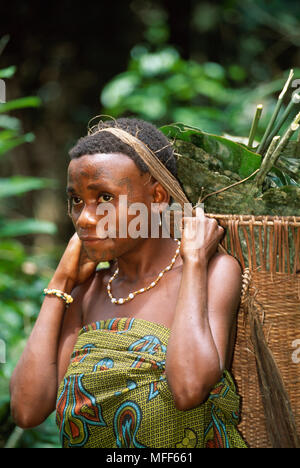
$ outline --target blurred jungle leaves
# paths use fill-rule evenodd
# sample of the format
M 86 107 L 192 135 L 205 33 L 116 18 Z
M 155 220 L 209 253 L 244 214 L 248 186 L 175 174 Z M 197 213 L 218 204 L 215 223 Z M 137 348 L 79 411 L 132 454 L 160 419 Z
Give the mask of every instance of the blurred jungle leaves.
M 191 60 L 183 60 L 175 48 L 169 45 L 151 53 L 146 46 L 136 46 L 131 52 L 128 70 L 114 77 L 102 90 L 100 98 L 103 106 L 103 113 L 114 117 L 131 114 L 158 124 L 166 124 L 172 122 L 182 122 L 186 125 L 199 128 L 206 132 L 217 134 L 228 133 L 233 135 L 248 136 L 252 119 L 257 104 L 261 102 L 265 107 L 257 137 L 261 138 L 272 113 L 276 100 L 276 93 L 280 92 L 286 80 L 286 72 L 282 77 L 267 83 L 258 84 L 253 88 L 246 86 L 233 86 L 232 73 L 232 66 L 225 68 L 219 64 L 211 62 L 200 64 Z M 300 76 L 300 69 L 295 69 L 295 76 Z M 240 67 L 241 73 L 246 71 Z M 239 67 L 235 66 L 236 73 Z
M 35 190 L 50 189 L 57 185 L 51 179 L 15 175 L 0 178 L 0 197 L 1 201 L 0 220 L 0 337 L 1 343 L 5 343 L 5 363 L 0 362 L 0 448 L 5 444 L 10 447 L 18 446 L 37 447 L 49 447 L 58 446 L 58 436 L 53 420 L 53 416 L 39 428 L 29 431 L 24 431 L 14 425 L 10 415 L 9 396 L 9 379 L 24 347 L 40 308 L 41 304 L 41 292 L 48 282 L 48 277 L 51 261 L 45 253 L 40 255 L 30 254 L 20 241 L 15 240 L 16 237 L 41 234 L 53 235 L 56 231 L 56 226 L 51 222 L 37 219 L 24 217 L 22 212 L 17 213 L 17 198 Z M 0 155 L 3 159 L 8 157 L 8 152 L 22 144 L 34 142 L 34 134 L 30 132 L 23 135 L 21 121 L 17 118 L 7 114 L 7 112 L 34 107 L 38 107 L 41 103 L 40 99 L 34 97 L 15 99 L 0 105 Z M 15 67 L 10 67 L 0 71 L 0 78 L 11 78 L 15 72 Z M 4 43 L 0 39 L 0 46 Z

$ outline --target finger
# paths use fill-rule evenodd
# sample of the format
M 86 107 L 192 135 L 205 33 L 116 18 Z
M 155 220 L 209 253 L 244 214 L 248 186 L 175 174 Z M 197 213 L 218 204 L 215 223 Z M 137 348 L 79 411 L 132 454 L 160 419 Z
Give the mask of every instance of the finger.
M 225 235 L 225 230 L 222 226 L 218 225 L 218 234 L 220 238 L 221 241 Z
M 205 226 L 206 218 L 203 207 L 201 206 L 197 206 L 196 209 L 197 229 L 197 247 L 200 248 L 204 245 L 205 230 Z
M 197 206 L 196 209 L 196 217 L 201 218 L 199 219 L 203 220 L 205 219 L 205 215 L 204 210 L 202 206 Z

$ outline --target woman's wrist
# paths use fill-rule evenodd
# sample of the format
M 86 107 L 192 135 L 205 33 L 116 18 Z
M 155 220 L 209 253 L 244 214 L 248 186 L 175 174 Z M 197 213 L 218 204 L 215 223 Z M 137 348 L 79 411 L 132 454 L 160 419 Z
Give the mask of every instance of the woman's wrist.
M 71 293 L 75 286 L 75 282 L 73 280 L 66 276 L 61 274 L 55 273 L 50 282 L 49 281 L 48 289 L 57 289 L 67 294 L 71 294 Z
M 204 254 L 200 254 L 202 255 L 195 254 L 197 255 L 185 255 L 183 259 L 183 264 L 189 266 L 189 267 L 198 269 L 207 268 L 208 262 L 207 256 Z

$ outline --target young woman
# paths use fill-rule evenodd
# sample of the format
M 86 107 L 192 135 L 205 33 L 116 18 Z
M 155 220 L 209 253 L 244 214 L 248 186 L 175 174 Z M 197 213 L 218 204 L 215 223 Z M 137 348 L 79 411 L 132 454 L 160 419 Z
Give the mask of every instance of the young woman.
M 156 159 L 176 178 L 176 160 L 169 141 L 151 124 L 135 119 L 119 119 L 112 122 L 101 123 L 71 150 L 68 180 L 69 211 L 75 230 L 47 290 L 43 305 L 25 349 L 11 379 L 11 401 L 12 413 L 17 425 L 27 428 L 41 424 L 55 408 L 63 447 L 149 447 L 153 448 L 200 447 L 246 447 L 236 427 L 239 414 L 239 399 L 229 371 L 234 342 L 236 314 L 241 294 L 241 269 L 235 258 L 217 251 L 224 232 L 216 221 L 205 216 L 202 209 L 182 220 L 181 240 L 163 236 L 161 222 L 158 227 L 158 236 L 132 236 L 129 227 L 136 215 L 131 208 L 141 203 L 150 215 L 154 207 L 167 207 L 172 199 L 167 189 L 154 178 L 140 154 Z M 102 206 L 113 207 L 116 236 L 103 235 L 98 223 L 103 219 Z M 151 228 L 150 216 L 146 217 L 144 212 L 138 223 Z M 109 262 L 109 268 L 96 269 L 100 262 Z M 125 224 L 125 236 L 118 235 Z M 120 206 L 120 199 L 127 201 Z

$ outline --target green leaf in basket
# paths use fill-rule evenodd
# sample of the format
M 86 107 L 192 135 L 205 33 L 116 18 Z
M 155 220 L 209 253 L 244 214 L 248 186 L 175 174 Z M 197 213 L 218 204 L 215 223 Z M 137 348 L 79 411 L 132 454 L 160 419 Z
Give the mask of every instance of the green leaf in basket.
M 252 152 L 239 143 L 233 141 L 220 136 L 215 135 L 204 132 L 196 128 L 179 123 L 175 124 L 167 125 L 160 128 L 160 129 L 168 138 L 177 139 L 192 143 L 202 149 L 207 153 L 218 159 L 221 162 L 223 170 L 229 170 L 237 174 L 242 178 L 245 178 L 249 176 L 261 166 L 261 156 Z
M 289 157 L 282 154 L 281 154 L 279 159 L 276 164 L 281 170 L 288 172 L 289 175 L 293 178 L 295 178 L 300 184 L 300 158 Z
M 48 234 L 53 235 L 56 231 L 56 226 L 50 222 L 33 219 L 26 219 L 22 220 L 1 221 L 0 225 L 0 238 L 21 236 L 31 234 Z
M 294 186 L 296 186 L 300 188 L 300 186 L 294 179 L 284 172 L 279 169 L 273 166 L 272 171 L 270 171 L 267 176 L 266 179 L 271 181 L 275 187 Z

